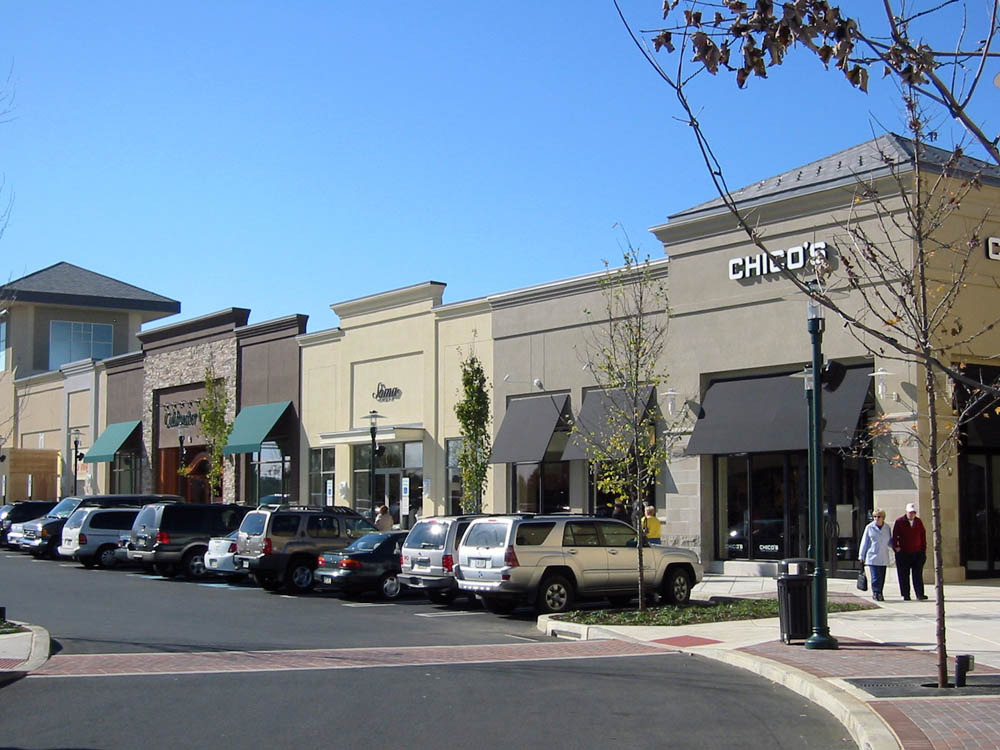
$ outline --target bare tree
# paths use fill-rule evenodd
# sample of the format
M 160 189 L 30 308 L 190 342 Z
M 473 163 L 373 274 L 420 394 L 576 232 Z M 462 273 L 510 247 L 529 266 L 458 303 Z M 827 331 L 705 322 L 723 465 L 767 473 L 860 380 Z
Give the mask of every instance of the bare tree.
M 655 268 L 629 244 L 623 255 L 623 267 L 607 270 L 601 283 L 603 306 L 599 312 L 586 311 L 592 322 L 583 354 L 586 366 L 593 376 L 603 403 L 603 422 L 591 424 L 581 418 L 572 424 L 572 436 L 583 448 L 591 464 L 597 487 L 628 505 L 637 534 L 637 572 L 640 611 L 645 608 L 646 595 L 643 571 L 643 513 L 646 499 L 654 492 L 669 459 L 671 448 L 678 438 L 676 425 L 668 424 L 655 397 L 657 388 L 668 383 L 663 360 L 669 314 L 663 267 Z
M 988 60 L 994 57 L 1000 0 L 978 7 L 986 30 L 969 44 L 969 8 L 959 0 L 928 3 L 880 0 L 865 18 L 846 16 L 823 0 L 796 0 L 782 4 L 723 0 L 719 3 L 666 1 L 663 5 L 666 27 L 648 32 L 653 49 L 629 29 L 641 51 L 677 97 L 720 198 L 754 246 L 770 254 L 766 233 L 728 185 L 721 165 L 687 95 L 690 80 L 703 73 L 731 72 L 741 89 L 753 77 L 766 78 L 768 69 L 787 63 L 786 56 L 793 48 L 802 48 L 843 74 L 848 83 L 866 92 L 871 68 L 878 65 L 895 83 L 905 104 L 908 156 L 880 146 L 879 152 L 890 174 L 886 180 L 858 180 L 841 233 L 839 266 L 819 264 L 812 268 L 821 284 L 809 285 L 810 278 L 793 273 L 776 259 L 774 263 L 797 288 L 839 316 L 869 352 L 917 366 L 922 378 L 924 414 L 916 414 L 916 423 L 901 425 L 881 415 L 872 422 L 872 436 L 888 446 L 891 461 L 927 478 L 930 492 L 937 620 L 938 684 L 948 684 L 939 478 L 956 448 L 960 427 L 1000 395 L 997 384 L 970 377 L 963 365 L 974 341 L 995 329 L 1000 319 L 958 303 L 970 283 L 997 283 L 975 277 L 973 258 L 981 254 L 983 227 L 992 218 L 986 213 L 971 221 L 959 222 L 962 203 L 980 189 L 983 174 L 999 166 L 998 138 L 990 138 L 974 113 Z M 961 145 L 945 152 L 930 145 L 939 136 L 931 123 L 958 122 L 967 139 L 986 155 L 986 162 L 967 158 Z M 936 47 L 917 34 L 920 24 L 955 29 L 955 14 L 961 20 L 950 44 Z M 957 382 L 973 396 L 952 413 L 951 384 Z M 676 53 L 676 67 L 667 71 L 653 51 Z M 695 64 L 694 71 L 686 68 L 688 55 Z

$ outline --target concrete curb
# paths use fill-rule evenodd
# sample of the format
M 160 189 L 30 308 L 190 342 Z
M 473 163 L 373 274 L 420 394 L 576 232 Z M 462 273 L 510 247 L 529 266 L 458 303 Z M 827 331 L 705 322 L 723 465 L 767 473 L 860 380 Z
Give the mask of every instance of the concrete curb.
M 896 735 L 882 719 L 863 701 L 827 681 L 790 666 L 743 652 L 707 646 L 681 648 L 670 646 L 671 650 L 704 657 L 755 673 L 789 689 L 828 711 L 845 727 L 861 750 L 886 750 L 903 747 Z M 541 615 L 537 622 L 538 629 L 548 635 L 575 638 L 580 640 L 617 639 L 647 643 L 599 626 L 580 625 L 551 619 L 550 615 Z M 659 646 L 654 642 L 648 642 L 653 646 Z
M 50 655 L 50 637 L 48 631 L 42 627 L 21 622 L 11 621 L 31 631 L 31 639 L 28 656 L 18 669 L 0 672 L 0 688 L 17 681 L 31 672 L 38 669 L 46 663 Z

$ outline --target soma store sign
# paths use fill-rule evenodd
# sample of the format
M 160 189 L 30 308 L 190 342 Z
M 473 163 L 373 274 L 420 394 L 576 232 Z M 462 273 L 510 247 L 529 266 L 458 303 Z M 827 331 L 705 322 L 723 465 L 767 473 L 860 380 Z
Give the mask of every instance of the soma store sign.
M 373 392 L 372 397 L 379 402 L 386 402 L 398 400 L 402 397 L 402 388 L 396 387 L 388 386 L 382 382 L 379 382 L 375 391 Z
M 783 269 L 794 271 L 810 266 L 825 265 L 828 261 L 828 251 L 826 242 L 806 243 L 787 249 L 734 258 L 728 260 L 728 276 L 730 280 L 744 280 L 756 277 L 765 277 L 781 273 Z

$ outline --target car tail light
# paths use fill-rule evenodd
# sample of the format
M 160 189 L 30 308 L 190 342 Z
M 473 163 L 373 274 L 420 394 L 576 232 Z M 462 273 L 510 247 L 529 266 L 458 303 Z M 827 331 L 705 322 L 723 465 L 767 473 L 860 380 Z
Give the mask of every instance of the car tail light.
M 323 567 L 327 564 L 323 556 L 319 556 L 317 560 L 317 567 Z
M 262 554 L 271 554 L 272 550 L 272 542 L 271 538 L 265 538 L 263 543 Z
M 518 567 L 519 563 L 513 546 L 509 545 L 506 549 L 504 557 L 504 565 L 507 567 Z
M 341 559 L 337 564 L 338 567 L 344 569 L 359 569 L 362 567 L 362 563 L 360 561 L 350 558 Z
M 228 549 L 228 554 L 232 554 L 236 553 L 237 549 L 237 546 L 235 542 L 231 542 Z
M 156 543 L 165 545 L 170 544 L 170 539 L 169 535 L 165 532 L 159 531 L 156 536 Z
M 84 533 L 80 533 L 78 539 L 80 545 L 84 545 L 88 544 L 86 535 Z
M 444 571 L 449 572 L 453 572 L 454 568 L 454 557 L 450 554 L 444 554 L 442 557 L 442 564 Z

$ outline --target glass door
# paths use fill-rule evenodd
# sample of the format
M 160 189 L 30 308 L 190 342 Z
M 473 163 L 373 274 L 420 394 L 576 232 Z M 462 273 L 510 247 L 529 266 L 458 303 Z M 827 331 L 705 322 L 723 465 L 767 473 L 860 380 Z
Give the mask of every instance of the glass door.
M 992 577 L 1000 573 L 1000 454 L 971 453 L 963 456 L 961 478 L 961 531 L 963 555 L 967 574 L 968 578 Z

